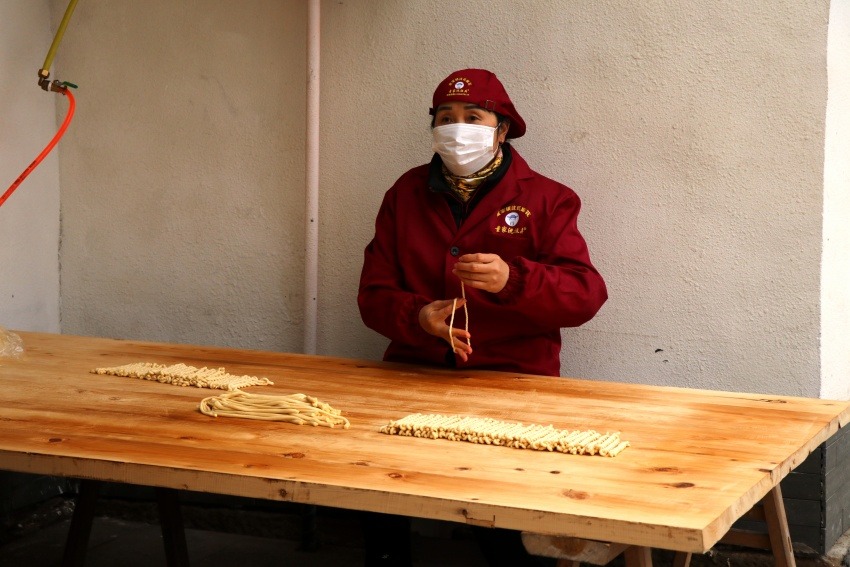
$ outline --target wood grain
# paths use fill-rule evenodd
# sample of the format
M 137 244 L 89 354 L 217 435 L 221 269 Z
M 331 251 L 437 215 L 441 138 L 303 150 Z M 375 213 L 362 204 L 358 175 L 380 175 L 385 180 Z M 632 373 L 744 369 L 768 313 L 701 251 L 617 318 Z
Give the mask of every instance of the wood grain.
M 846 402 L 636 385 L 491 372 L 462 372 L 359 360 L 233 349 L 20 332 L 27 352 L 22 360 L 0 359 L 0 469 L 102 480 L 402 514 L 557 535 L 693 552 L 705 552 L 745 513 L 814 449 L 850 420 L 850 404 Z M 89 373 L 94 368 L 135 362 L 223 367 L 232 374 L 269 377 L 275 385 L 246 388 L 250 392 L 312 395 L 342 411 L 352 424 L 349 430 L 204 416 L 197 403 L 212 391 Z M 579 456 L 380 434 L 380 426 L 411 413 L 463 414 L 582 430 L 617 431 L 632 445 L 615 458 Z

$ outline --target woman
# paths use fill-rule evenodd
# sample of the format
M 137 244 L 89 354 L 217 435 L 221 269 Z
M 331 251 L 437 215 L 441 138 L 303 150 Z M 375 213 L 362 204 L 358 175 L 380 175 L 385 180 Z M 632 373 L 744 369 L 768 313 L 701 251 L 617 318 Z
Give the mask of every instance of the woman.
M 484 69 L 465 69 L 450 74 L 436 87 L 431 106 L 434 159 L 405 173 L 386 194 L 377 216 L 375 236 L 366 249 L 358 296 L 360 312 L 365 325 L 391 339 L 383 360 L 473 369 L 486 369 L 556 376 L 560 374 L 561 328 L 581 325 L 592 318 L 608 298 L 605 283 L 590 261 L 587 246 L 576 225 L 581 201 L 571 189 L 533 171 L 507 140 L 524 136 L 527 127 L 496 75 Z M 404 518 L 371 513 L 365 520 L 366 565 L 410 565 L 409 522 Z M 475 531 L 490 565 L 538 565 L 524 550 L 518 532 L 480 528 Z
M 507 140 L 523 136 L 527 128 L 499 80 L 489 70 L 467 69 L 450 74 L 436 87 L 431 107 L 434 156 L 430 163 L 409 170 L 387 191 L 377 217 L 375 236 L 366 249 L 357 301 L 364 324 L 390 339 L 384 360 L 464 368 L 475 368 L 558 376 L 560 372 L 561 328 L 578 326 L 593 318 L 607 298 L 605 283 L 590 261 L 586 244 L 576 225 L 581 201 L 572 190 L 533 171 Z M 365 517 L 366 565 L 410 565 L 409 523 L 404 518 L 374 514 Z M 481 529 L 475 532 L 491 565 L 538 565 L 524 550 L 517 531 Z
M 361 317 L 367 326 L 390 339 L 384 360 L 465 368 L 488 369 L 556 376 L 560 374 L 561 328 L 579 326 L 592 318 L 608 297 L 604 281 L 590 261 L 587 246 L 577 227 L 580 198 L 569 188 L 533 171 L 507 140 L 525 135 L 526 126 L 497 77 L 487 70 L 467 69 L 450 74 L 435 89 L 431 108 L 434 157 L 430 163 L 409 170 L 387 191 L 377 217 L 375 236 L 366 249 L 358 296 Z M 454 327 L 448 326 L 455 308 Z

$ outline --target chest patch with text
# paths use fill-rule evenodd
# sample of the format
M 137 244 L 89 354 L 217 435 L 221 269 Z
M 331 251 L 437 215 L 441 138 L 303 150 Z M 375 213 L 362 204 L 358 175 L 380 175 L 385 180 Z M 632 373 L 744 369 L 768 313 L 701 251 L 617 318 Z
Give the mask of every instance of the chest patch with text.
M 496 214 L 496 222 L 493 228 L 494 232 L 498 234 L 511 235 L 522 235 L 527 232 L 531 224 L 532 212 L 521 205 L 509 205 L 498 210 Z

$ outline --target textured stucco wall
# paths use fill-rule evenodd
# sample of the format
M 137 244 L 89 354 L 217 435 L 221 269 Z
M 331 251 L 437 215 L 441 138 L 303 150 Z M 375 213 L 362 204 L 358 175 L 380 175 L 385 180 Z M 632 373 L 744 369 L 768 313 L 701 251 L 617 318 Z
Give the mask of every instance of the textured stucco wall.
M 112 3 L 80 2 L 63 43 L 59 63 L 64 74 L 79 85 L 77 125 L 60 163 L 66 181 L 62 194 L 63 332 L 299 351 L 303 275 L 305 10 L 303 1 L 181 2 L 161 1 Z M 60 16 L 67 3 L 56 1 L 53 7 Z
M 57 154 L 61 149 L 55 149 L 24 181 L 0 209 L 0 326 L 17 329 L 57 332 L 59 328 L 59 175 Z M 10 0 L 0 2 L 0 146 L 0 196 L 32 162 L 54 135 L 68 108 L 65 98 L 42 90 L 37 86 L 37 71 L 42 65 L 53 35 L 50 24 L 50 6 L 47 0 Z
M 430 159 L 427 109 L 435 82 L 457 67 L 482 66 L 498 72 L 530 128 L 516 146 L 536 169 L 573 187 L 585 201 L 580 223 L 596 263 L 608 281 L 611 298 L 595 321 L 564 333 L 563 373 L 599 379 L 816 396 L 820 391 L 820 286 L 828 0 L 689 3 L 611 1 L 590 3 L 405 1 L 322 2 L 322 114 L 320 226 L 319 353 L 378 358 L 386 342 L 362 325 L 354 302 L 361 260 L 383 192 L 407 168 Z M 143 3 L 80 3 L 60 54 L 63 73 L 80 84 L 78 124 L 62 157 L 62 295 L 64 332 L 300 350 L 303 276 L 305 13 L 304 2 L 182 3 L 154 0 Z M 54 19 L 66 3 L 53 0 Z
M 323 288 L 325 348 L 351 354 L 363 352 L 365 343 L 346 321 L 358 319 L 349 291 L 355 288 L 360 255 L 354 246 L 332 246 L 333 242 L 367 243 L 382 192 L 406 167 L 428 160 L 427 108 L 435 81 L 459 66 L 485 66 L 498 72 L 530 127 L 517 147 L 537 169 L 574 187 L 585 200 L 580 222 L 594 259 L 609 283 L 611 299 L 595 320 L 581 328 L 564 332 L 563 373 L 603 379 L 811 395 L 819 393 L 819 279 L 827 2 L 726 2 L 706 4 L 590 2 L 508 2 L 477 11 L 471 27 L 468 6 L 438 2 L 324 4 L 324 129 L 323 210 L 333 219 L 335 210 L 348 211 L 347 222 L 323 226 L 323 281 L 344 284 Z M 384 342 L 370 337 L 368 355 L 377 356 Z

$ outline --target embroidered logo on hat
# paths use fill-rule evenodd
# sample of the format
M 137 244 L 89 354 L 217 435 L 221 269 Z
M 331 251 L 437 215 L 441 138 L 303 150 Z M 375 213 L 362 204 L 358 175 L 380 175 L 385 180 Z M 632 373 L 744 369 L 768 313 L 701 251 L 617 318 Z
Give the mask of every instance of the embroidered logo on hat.
M 449 80 L 450 87 L 447 91 L 445 97 L 457 96 L 470 96 L 470 88 L 472 85 L 472 81 L 465 77 L 456 77 Z
M 507 134 L 507 138 L 519 138 L 525 134 L 526 126 L 501 83 L 493 73 L 487 70 L 470 68 L 459 70 L 452 73 L 439 83 L 432 97 L 432 105 L 428 113 L 434 116 L 441 103 L 456 102 L 470 103 L 510 119 L 510 124 Z

